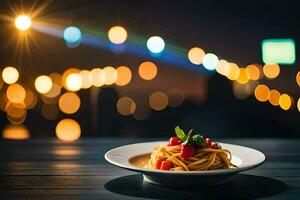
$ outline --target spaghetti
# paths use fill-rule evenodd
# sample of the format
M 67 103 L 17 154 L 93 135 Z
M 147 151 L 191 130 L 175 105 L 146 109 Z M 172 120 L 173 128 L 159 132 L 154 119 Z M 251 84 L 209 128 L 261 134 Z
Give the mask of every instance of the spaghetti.
M 179 138 L 177 133 L 177 137 L 171 137 L 167 144 L 155 147 L 152 153 L 148 164 L 148 168 L 165 170 L 176 171 L 202 171 L 211 170 L 232 168 L 237 167 L 231 163 L 231 154 L 227 149 L 222 149 L 220 145 L 216 143 L 214 143 L 208 138 L 202 140 L 200 134 L 198 139 L 199 140 L 195 139 L 197 134 L 192 134 L 191 130 L 188 135 L 184 137 L 179 136 L 183 139 Z M 189 138 L 194 138 L 193 140 Z

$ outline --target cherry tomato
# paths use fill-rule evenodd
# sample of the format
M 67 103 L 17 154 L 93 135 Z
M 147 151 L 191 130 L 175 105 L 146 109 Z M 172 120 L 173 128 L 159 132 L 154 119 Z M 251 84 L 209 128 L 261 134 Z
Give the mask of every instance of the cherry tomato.
M 218 144 L 216 143 L 212 143 L 211 146 L 212 149 L 219 149 Z
M 159 169 L 164 170 L 169 170 L 171 167 L 172 163 L 167 161 L 162 161 L 161 168 Z
M 193 146 L 189 145 L 182 145 L 181 148 L 181 155 L 180 155 L 182 159 L 186 159 L 185 160 L 193 156 L 195 152 L 195 148 Z
M 156 167 L 155 165 L 156 169 L 160 169 L 163 161 L 163 158 L 159 158 L 156 162 Z
M 206 138 L 206 140 L 205 140 L 208 147 L 210 147 L 212 143 L 211 139 L 210 138 Z
M 177 137 L 171 137 L 169 140 L 169 144 L 170 146 L 174 146 L 180 144 L 181 142 L 181 140 Z

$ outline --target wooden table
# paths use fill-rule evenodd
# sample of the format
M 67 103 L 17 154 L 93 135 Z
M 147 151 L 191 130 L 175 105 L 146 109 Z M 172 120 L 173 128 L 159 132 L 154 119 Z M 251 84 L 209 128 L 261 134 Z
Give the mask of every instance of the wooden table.
M 236 176 L 234 180 L 222 186 L 208 187 L 193 189 L 175 189 L 156 186 L 143 182 L 141 175 L 112 166 L 105 161 L 103 156 L 106 151 L 114 147 L 125 144 L 143 141 L 152 141 L 147 139 L 90 138 L 92 139 L 83 139 L 74 143 L 63 143 L 56 140 L 1 141 L 0 142 L 0 199 L 78 199 L 184 199 L 227 199 L 226 197 L 233 199 L 251 199 L 256 198 L 277 199 L 300 199 L 300 139 L 226 139 L 221 141 L 253 147 L 265 153 L 267 158 L 266 162 L 261 167 L 246 172 Z

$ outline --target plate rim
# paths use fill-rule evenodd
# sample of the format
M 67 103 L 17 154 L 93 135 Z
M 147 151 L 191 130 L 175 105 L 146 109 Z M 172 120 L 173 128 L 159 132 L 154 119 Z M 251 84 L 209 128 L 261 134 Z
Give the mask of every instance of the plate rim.
M 251 169 L 255 168 L 261 165 L 265 162 L 266 158 L 265 154 L 258 150 L 250 147 L 234 144 L 219 142 L 222 145 L 228 145 L 235 146 L 241 148 L 245 148 L 249 150 L 253 151 L 259 154 L 262 156 L 262 160 L 261 160 L 255 164 L 254 164 L 247 166 L 237 168 L 229 169 L 207 170 L 209 171 L 167 171 L 151 169 L 144 168 L 140 168 L 130 164 L 128 160 L 129 166 L 115 161 L 109 158 L 110 154 L 119 149 L 132 146 L 139 144 L 139 145 L 153 143 L 166 143 L 167 141 L 160 140 L 160 141 L 143 142 L 124 145 L 113 148 L 107 151 L 104 156 L 105 160 L 111 164 L 121 168 L 126 169 L 132 171 L 139 172 L 143 174 L 147 173 L 147 174 L 151 173 L 152 174 L 162 174 L 183 175 L 196 175 L 200 176 L 211 175 L 232 174 L 237 173 Z M 144 155 L 142 154 L 136 154 L 135 156 Z

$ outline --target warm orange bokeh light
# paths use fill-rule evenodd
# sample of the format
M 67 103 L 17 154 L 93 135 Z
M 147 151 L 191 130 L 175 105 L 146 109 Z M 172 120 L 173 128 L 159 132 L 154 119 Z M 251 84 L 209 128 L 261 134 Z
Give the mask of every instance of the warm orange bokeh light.
M 53 85 L 52 80 L 49 76 L 44 75 L 40 75 L 42 76 L 37 77 L 34 84 L 35 84 L 35 87 L 38 92 L 42 94 L 46 94 L 47 93 L 51 90 L 52 86 Z
M 8 125 L 3 131 L 3 135 L 2 135 L 4 139 L 19 140 L 24 140 L 30 138 L 30 134 L 28 130 L 25 126 L 21 125 Z
M 253 65 L 248 65 L 246 68 L 247 71 L 249 75 L 249 78 L 252 80 L 258 80 L 260 77 L 260 70 L 256 65 L 252 64 Z
M 91 70 L 92 84 L 92 85 L 96 87 L 100 87 L 100 86 L 104 85 L 105 79 L 103 78 L 105 78 L 103 74 L 103 71 L 99 68 L 93 68 L 95 69 Z
M 296 76 L 296 81 L 299 87 L 300 87 L 300 71 L 299 71 Z
M 6 110 L 7 118 L 12 124 L 22 124 L 25 120 L 27 115 L 27 111 L 25 107 L 25 104 L 20 103 L 16 104 L 14 103 L 8 102 L 5 109 Z
M 115 26 L 111 28 L 108 32 L 108 37 L 111 42 L 115 44 L 121 44 L 125 42 L 127 38 L 127 33 L 126 29 L 121 26 Z
M 168 100 L 168 105 L 171 107 L 177 107 L 181 105 L 184 101 L 185 97 L 185 95 L 183 91 L 179 89 L 172 89 L 167 92 Z
M 168 98 L 166 94 L 162 92 L 154 92 L 154 94 L 153 92 L 149 98 L 149 103 L 152 109 L 159 111 L 162 110 L 166 108 L 168 104 Z
M 234 63 L 228 63 L 229 69 L 228 74 L 226 74 L 227 78 L 231 80 L 236 80 L 239 76 L 240 71 L 238 65 Z
M 20 103 L 24 102 L 26 96 L 26 92 L 24 88 L 19 84 L 14 84 L 9 86 L 6 93 L 8 100 L 14 103 Z
M 115 68 L 114 68 L 110 66 L 106 67 L 102 70 L 102 75 L 104 78 L 104 84 L 107 85 L 111 85 L 117 81 L 118 77 L 118 73 Z
M 292 100 L 290 96 L 287 94 L 282 94 L 279 99 L 279 103 L 280 107 L 284 110 L 286 110 L 290 109 L 292 104 Z
M 157 66 L 152 62 L 146 61 L 148 62 L 144 62 L 141 64 L 140 65 L 138 69 L 138 72 L 141 78 L 145 80 L 151 80 L 155 78 L 157 74 Z
M 264 64 L 263 71 L 264 75 L 268 78 L 273 79 L 277 77 L 280 73 L 280 68 L 278 64 L 266 64 L 265 66 Z
M 219 60 L 217 65 L 216 70 L 219 74 L 226 76 L 229 74 L 230 70 L 229 63 L 225 60 Z
M 198 65 L 200 65 L 202 62 L 204 55 L 205 57 L 205 52 L 200 48 L 198 47 L 194 47 L 190 49 L 188 53 L 188 59 L 189 59 L 191 63 Z
M 30 90 L 28 90 L 27 89 L 25 98 L 24 103 L 25 103 L 26 109 L 30 109 L 34 108 L 37 103 L 38 100 L 36 95 Z
M 4 82 L 8 84 L 12 84 L 16 82 L 19 78 L 19 73 L 17 69 L 13 67 L 5 67 L 2 72 L 2 77 Z
M 254 94 L 255 94 L 256 99 L 262 102 L 266 102 L 269 98 L 270 92 L 269 88 L 265 85 L 261 85 L 263 84 L 259 85 L 258 85 L 255 90 Z
M 136 105 L 133 99 L 132 99 L 128 97 L 123 97 L 119 99 L 116 106 L 118 112 L 122 115 L 126 116 L 130 115 L 134 113 L 136 109 Z
M 80 73 L 82 80 L 82 84 L 81 88 L 83 89 L 87 89 L 91 87 L 92 85 L 93 80 L 92 77 L 91 73 L 87 70 L 81 70 Z
M 239 75 L 236 81 L 241 84 L 245 84 L 248 83 L 249 79 L 249 75 L 247 70 L 244 68 L 240 68 L 239 73 Z
M 62 120 L 57 124 L 56 129 L 56 135 L 60 140 L 69 142 L 74 141 L 80 138 L 81 133 L 81 129 L 79 124 L 74 120 L 69 118 L 67 118 Z
M 53 83 L 52 87 L 49 92 L 48 92 L 43 95 L 49 98 L 53 98 L 59 96 L 61 92 L 61 87 L 55 83 Z
M 77 112 L 80 107 L 81 102 L 79 97 L 76 93 L 68 92 L 64 94 L 59 98 L 59 102 L 58 102 L 60 110 L 65 113 L 68 114 L 72 114 L 76 112 Z
M 67 90 L 75 92 L 75 91 L 79 91 L 81 89 L 82 85 L 82 78 L 80 74 L 78 73 L 72 73 L 70 74 L 66 77 L 65 84 Z
M 61 75 L 58 73 L 51 73 L 49 76 L 51 79 L 54 85 L 55 84 L 59 86 L 59 87 L 63 87 L 62 79 L 62 75 Z
M 63 86 L 63 87 L 67 89 L 66 82 L 67 77 L 71 74 L 76 73 L 74 74 L 79 73 L 80 73 L 80 70 L 77 68 L 70 68 L 66 70 L 65 70 L 63 74 L 62 73 L 61 82 Z
M 275 90 L 271 90 L 270 93 L 269 97 L 269 101 L 273 106 L 277 106 L 279 105 L 279 101 L 280 95 L 279 91 Z
M 131 71 L 128 67 L 124 66 L 121 66 L 116 69 L 118 74 L 118 77 L 115 83 L 117 84 L 115 85 L 123 86 L 128 85 L 132 78 L 132 74 Z

